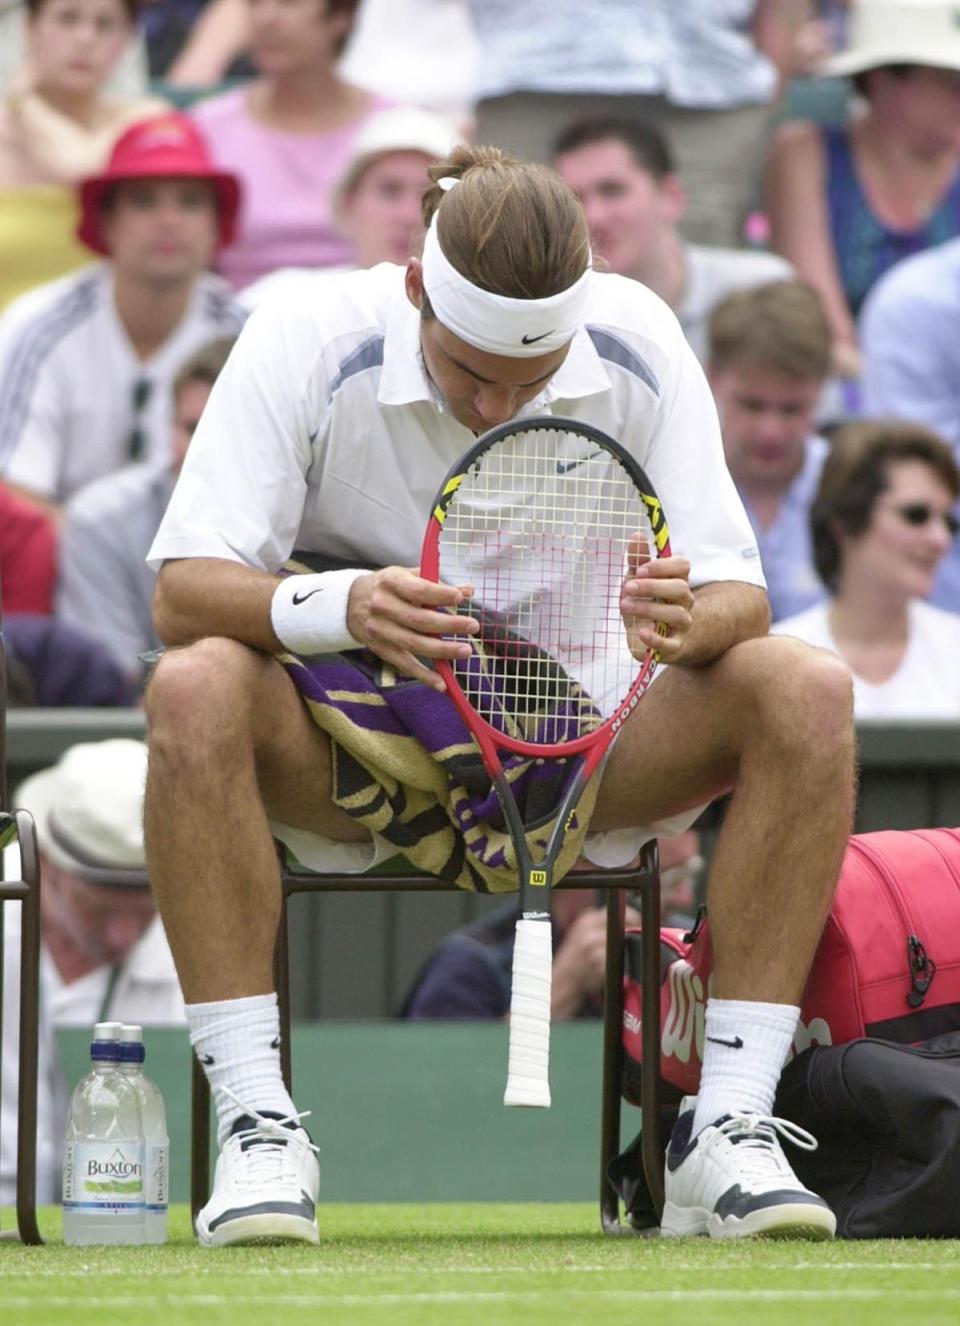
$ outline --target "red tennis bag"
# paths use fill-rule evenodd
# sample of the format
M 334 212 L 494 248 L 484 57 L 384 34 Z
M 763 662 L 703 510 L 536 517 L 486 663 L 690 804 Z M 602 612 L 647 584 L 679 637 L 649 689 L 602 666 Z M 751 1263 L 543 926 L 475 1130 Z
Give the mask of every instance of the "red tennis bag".
M 866 1035 L 909 1045 L 960 1028 L 960 829 L 882 831 L 851 837 L 831 910 L 803 996 L 794 1054 L 812 1045 L 842 1044 Z M 697 1092 L 702 1059 L 705 1003 L 710 992 L 712 960 L 709 924 L 704 916 L 690 933 L 666 928 L 661 931 L 661 1070 L 666 1100 Z M 635 931 L 626 938 L 624 988 L 624 1096 L 638 1105 L 641 1058 L 641 942 Z

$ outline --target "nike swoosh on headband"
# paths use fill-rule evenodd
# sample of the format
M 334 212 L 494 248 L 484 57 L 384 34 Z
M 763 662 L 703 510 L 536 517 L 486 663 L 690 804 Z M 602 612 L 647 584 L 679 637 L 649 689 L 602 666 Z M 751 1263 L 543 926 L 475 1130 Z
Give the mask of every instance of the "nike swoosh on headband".
M 525 345 L 531 345 L 552 335 L 554 329 L 552 329 L 546 333 L 541 334 L 537 336 L 531 337 L 525 334 L 521 338 L 521 343 Z

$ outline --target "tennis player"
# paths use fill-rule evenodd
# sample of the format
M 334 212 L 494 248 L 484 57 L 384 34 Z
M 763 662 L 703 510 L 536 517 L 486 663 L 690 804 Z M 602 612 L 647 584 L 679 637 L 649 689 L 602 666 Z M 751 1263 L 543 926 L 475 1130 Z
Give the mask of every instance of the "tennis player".
M 708 883 L 716 959 L 700 1095 L 686 1102 L 667 1156 L 665 1233 L 728 1237 L 764 1233 L 833 1235 L 834 1216 L 794 1175 L 781 1149 L 772 1100 L 791 1047 L 803 985 L 830 903 L 852 817 L 854 776 L 850 681 L 830 654 L 767 635 L 769 611 L 754 537 L 727 470 L 710 390 L 672 312 L 642 284 L 592 270 L 586 223 L 572 191 L 550 170 L 476 147 L 458 149 L 430 172 L 423 257 L 331 279 L 322 305 L 289 299 L 261 306 L 247 324 L 212 394 L 149 559 L 159 570 L 154 610 L 159 633 L 168 646 L 149 688 L 150 765 L 146 810 L 149 869 L 185 995 L 191 1036 L 215 1095 L 221 1149 L 213 1193 L 197 1222 L 201 1243 L 219 1245 L 265 1237 L 316 1240 L 317 1151 L 281 1079 L 272 956 L 281 899 L 272 832 L 309 866 L 360 871 L 394 850 L 334 803 L 330 745 L 275 656 L 370 648 L 400 675 L 443 689 L 430 661 L 465 655 L 474 620 L 448 614 L 465 587 L 431 584 L 412 571 L 436 487 L 476 434 L 513 418 L 553 412 L 597 425 L 633 451 L 664 501 L 676 555 L 653 563 L 626 585 L 622 609 L 645 646 L 665 622 L 664 668 L 629 721 L 603 776 L 585 851 L 598 865 L 625 863 L 652 834 L 678 832 L 716 795 L 733 790 Z M 283 578 L 278 573 L 296 547 L 336 559 L 341 569 Z

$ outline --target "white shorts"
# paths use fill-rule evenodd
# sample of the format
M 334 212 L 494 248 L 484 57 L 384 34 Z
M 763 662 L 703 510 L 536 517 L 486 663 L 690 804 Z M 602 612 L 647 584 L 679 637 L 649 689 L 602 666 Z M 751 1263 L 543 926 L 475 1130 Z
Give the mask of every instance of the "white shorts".
M 398 854 L 398 849 L 382 836 L 372 832 L 366 842 L 338 842 L 315 833 L 271 821 L 271 828 L 274 834 L 294 855 L 303 866 L 319 873 L 360 874 Z M 583 855 L 594 864 L 602 868 L 616 868 L 628 864 L 648 840 L 661 836 L 671 837 L 685 832 L 706 807 L 700 806 L 662 819 L 641 828 L 628 828 L 588 834 L 584 843 Z

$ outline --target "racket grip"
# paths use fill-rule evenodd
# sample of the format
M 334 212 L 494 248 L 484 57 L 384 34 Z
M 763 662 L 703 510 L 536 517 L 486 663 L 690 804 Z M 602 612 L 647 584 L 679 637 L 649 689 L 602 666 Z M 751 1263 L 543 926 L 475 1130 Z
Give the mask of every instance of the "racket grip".
M 522 918 L 517 922 L 512 973 L 511 1005 L 509 1021 L 508 1077 L 504 1099 L 505 1106 L 549 1107 L 551 1103 L 549 1083 L 549 1065 L 552 953 L 552 931 L 549 919 L 535 920 Z

